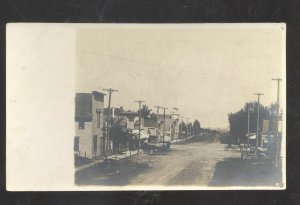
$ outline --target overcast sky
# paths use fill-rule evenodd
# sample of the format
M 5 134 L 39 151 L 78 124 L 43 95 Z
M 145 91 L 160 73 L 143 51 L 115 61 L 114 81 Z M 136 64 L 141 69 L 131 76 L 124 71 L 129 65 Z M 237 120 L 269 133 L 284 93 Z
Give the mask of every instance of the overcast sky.
M 255 92 L 263 92 L 261 99 L 262 104 L 267 105 L 276 100 L 276 83 L 271 78 L 284 77 L 284 56 L 283 31 L 279 25 L 267 26 L 258 26 L 249 28 L 245 26 L 235 29 L 231 26 L 224 26 L 220 28 L 213 26 L 202 26 L 188 25 L 179 27 L 162 25 L 158 26 L 133 25 L 135 26 L 119 26 L 91 28 L 85 27 L 77 30 L 77 49 L 76 92 L 89 92 L 93 90 L 105 92 L 101 89 L 109 87 L 120 90 L 112 95 L 112 106 L 118 107 L 122 106 L 126 109 L 137 110 L 138 104 L 134 100 L 145 100 L 147 105 L 154 110 L 154 105 L 160 105 L 168 108 L 167 113 L 171 111 L 173 107 L 178 107 L 181 114 L 191 120 L 199 119 L 202 127 L 224 128 L 228 126 L 228 113 L 237 111 L 248 101 L 256 100 Z M 104 104 L 107 106 L 107 96 Z

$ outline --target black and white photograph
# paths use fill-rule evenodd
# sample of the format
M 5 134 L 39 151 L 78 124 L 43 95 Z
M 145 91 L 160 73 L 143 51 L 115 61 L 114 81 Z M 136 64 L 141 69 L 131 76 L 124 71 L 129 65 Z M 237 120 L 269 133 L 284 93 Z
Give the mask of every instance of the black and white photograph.
M 285 106 L 286 91 L 285 62 L 285 24 L 172 24 L 122 24 L 116 25 L 115 24 L 79 26 L 75 28 L 75 60 L 74 125 L 73 143 L 74 147 L 74 174 L 74 185 L 80 188 L 94 187 L 104 190 L 149 189 L 174 190 L 199 189 L 285 189 L 285 145 L 286 141 L 285 128 L 286 111 Z

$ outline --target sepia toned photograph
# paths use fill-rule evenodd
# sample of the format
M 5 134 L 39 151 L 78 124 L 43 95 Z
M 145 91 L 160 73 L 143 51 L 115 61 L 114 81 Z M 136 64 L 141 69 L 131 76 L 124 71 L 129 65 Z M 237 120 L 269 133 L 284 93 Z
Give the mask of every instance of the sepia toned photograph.
M 75 89 L 73 102 L 75 107 L 73 144 L 74 158 L 74 182 L 77 187 L 97 187 L 103 190 L 144 189 L 180 190 L 189 189 L 285 189 L 285 146 L 286 142 L 285 127 L 286 112 L 285 28 L 285 24 L 188 24 L 184 25 L 156 24 L 149 25 L 141 24 L 100 25 L 78 26 L 75 30 Z

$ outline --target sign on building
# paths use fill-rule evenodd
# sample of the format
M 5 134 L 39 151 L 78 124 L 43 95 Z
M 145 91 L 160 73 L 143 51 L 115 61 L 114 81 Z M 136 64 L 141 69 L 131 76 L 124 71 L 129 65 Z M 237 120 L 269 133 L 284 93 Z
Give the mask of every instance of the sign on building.
M 263 120 L 263 128 L 262 133 L 268 133 L 269 131 L 269 120 Z

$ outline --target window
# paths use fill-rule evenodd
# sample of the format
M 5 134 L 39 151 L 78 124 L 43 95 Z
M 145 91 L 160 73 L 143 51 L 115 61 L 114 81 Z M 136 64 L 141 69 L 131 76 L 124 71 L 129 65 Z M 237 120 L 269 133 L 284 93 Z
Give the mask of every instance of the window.
M 134 120 L 134 117 L 128 117 L 128 121 L 131 122 L 135 121 Z
M 79 151 L 79 139 L 80 137 L 79 136 L 75 136 L 74 141 L 74 151 Z
M 83 121 L 78 121 L 78 129 L 85 129 L 85 122 Z
M 96 108 L 97 118 L 97 128 L 100 128 L 100 117 L 101 111 L 97 109 Z

